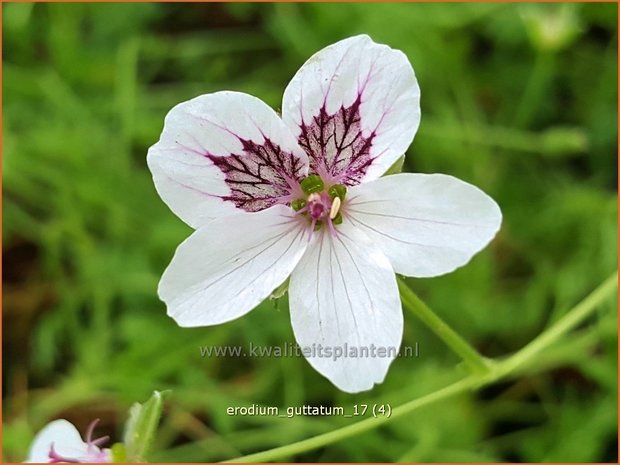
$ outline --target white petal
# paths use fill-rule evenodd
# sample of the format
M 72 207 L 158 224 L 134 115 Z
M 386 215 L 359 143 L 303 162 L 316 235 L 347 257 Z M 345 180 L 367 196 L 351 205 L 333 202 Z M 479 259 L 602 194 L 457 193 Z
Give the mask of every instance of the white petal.
M 216 220 L 195 232 L 179 246 L 172 261 L 162 276 L 158 292 L 160 297 L 167 305 L 169 314 L 180 326 L 189 327 L 215 325 L 235 319 L 247 313 L 261 302 L 288 277 L 306 249 L 308 240 L 308 230 L 290 208 L 278 205 L 257 213 L 241 213 Z
M 388 176 L 350 189 L 343 212 L 345 219 L 362 228 L 378 245 L 390 261 L 395 271 L 406 276 L 427 277 L 448 273 L 465 264 L 479 251 L 489 243 L 500 228 L 501 212 L 495 201 L 478 188 L 451 176 L 440 174 L 412 174 L 408 173 Z
M 406 56 L 400 51 L 374 43 L 366 34 L 346 39 L 329 46 L 312 56 L 298 71 L 285 90 L 282 109 L 284 121 L 298 138 L 300 145 L 308 152 L 312 169 L 320 174 L 336 181 L 351 185 L 379 177 L 404 153 L 412 141 L 420 122 L 420 90 L 412 67 Z M 322 162 L 327 166 L 321 169 Z
M 257 211 L 271 206 L 276 198 L 287 194 L 291 190 L 288 181 L 304 177 L 307 172 L 307 157 L 276 113 L 261 100 L 243 93 L 225 91 L 200 96 L 176 106 L 168 113 L 160 140 L 149 149 L 147 159 L 157 190 L 162 198 L 178 216 L 192 227 L 198 227 L 211 220 L 240 210 Z
M 326 232 L 316 234 L 312 241 L 306 254 L 292 274 L 289 288 L 291 320 L 296 339 L 301 348 L 315 348 L 315 353 L 304 354 L 312 366 L 341 390 L 352 393 L 371 389 L 375 383 L 381 383 L 400 346 L 403 330 L 403 316 L 394 273 L 387 259 L 369 240 L 362 232 L 343 223 L 338 228 L 337 238 Z M 352 354 L 351 350 L 357 350 L 358 357 L 344 357 Z M 338 350 L 342 351 L 342 357 L 334 358 Z M 320 347 L 331 352 L 318 353 Z M 373 345 L 375 349 L 374 357 L 372 351 Z
M 83 457 L 87 452 L 87 445 L 83 442 L 77 429 L 70 422 L 61 419 L 53 421 L 47 425 L 37 434 L 32 443 L 26 463 L 47 463 L 51 461 L 49 455 L 52 444 L 56 453 L 61 456 L 69 458 L 76 458 Z

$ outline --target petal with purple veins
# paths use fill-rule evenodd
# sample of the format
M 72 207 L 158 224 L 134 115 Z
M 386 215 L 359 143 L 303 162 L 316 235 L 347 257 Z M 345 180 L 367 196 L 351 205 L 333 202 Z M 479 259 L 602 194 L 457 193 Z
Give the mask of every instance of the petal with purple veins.
M 283 120 L 295 135 L 309 157 L 311 170 L 325 178 L 327 182 L 337 182 L 351 186 L 380 177 L 406 150 L 411 143 L 419 125 L 420 117 L 420 91 L 411 64 L 402 52 L 374 43 L 366 34 L 343 40 L 327 47 L 314 55 L 302 66 L 286 88 L 283 100 Z
M 307 174 L 308 166 L 307 156 L 274 111 L 259 99 L 243 93 L 225 91 L 200 96 L 176 106 L 168 113 L 160 140 L 150 148 L 147 159 L 157 189 L 161 197 L 178 216 L 192 227 L 196 228 L 214 219 L 241 211 L 256 212 L 279 203 L 286 203 L 299 194 L 299 181 Z

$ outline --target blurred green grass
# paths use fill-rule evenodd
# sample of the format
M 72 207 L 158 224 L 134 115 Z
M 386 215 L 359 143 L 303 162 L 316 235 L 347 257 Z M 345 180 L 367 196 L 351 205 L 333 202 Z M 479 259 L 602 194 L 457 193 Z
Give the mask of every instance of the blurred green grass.
M 146 399 L 153 389 L 173 389 L 153 459 L 171 461 L 216 461 L 284 444 L 349 423 L 347 418 L 228 417 L 227 405 L 347 405 L 375 400 L 396 405 L 454 380 L 456 358 L 411 315 L 406 315 L 405 344 L 420 344 L 420 358 L 395 360 L 384 384 L 367 393 L 351 396 L 337 391 L 302 359 L 201 359 L 199 345 L 293 343 L 286 302 L 266 303 L 239 321 L 212 328 L 179 329 L 156 297 L 157 281 L 177 246 L 190 232 L 157 197 L 145 164 L 146 149 L 158 139 L 166 112 L 175 104 L 200 94 L 227 88 L 252 93 L 277 108 L 288 80 L 309 55 L 340 38 L 362 32 L 405 52 L 412 61 L 422 89 L 422 124 L 406 160 L 405 171 L 448 173 L 478 185 L 499 201 L 505 218 L 497 240 L 467 266 L 450 275 L 429 280 L 411 280 L 412 286 L 432 307 L 487 356 L 498 356 L 517 350 L 555 320 L 617 268 L 617 4 L 526 5 L 522 4 L 14 4 L 3 4 L 3 459 L 22 461 L 33 434 L 51 419 L 63 416 L 82 426 L 100 416 L 103 428 L 118 440 L 128 405 Z M 548 369 L 421 410 L 382 429 L 294 458 L 300 461 L 617 461 L 617 320 L 612 303 L 549 357 Z

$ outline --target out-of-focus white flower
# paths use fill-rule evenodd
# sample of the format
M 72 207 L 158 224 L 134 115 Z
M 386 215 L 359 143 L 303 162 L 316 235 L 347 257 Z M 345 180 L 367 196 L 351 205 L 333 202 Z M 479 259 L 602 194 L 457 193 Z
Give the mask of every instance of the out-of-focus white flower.
M 45 426 L 36 436 L 31 446 L 26 463 L 99 463 L 111 462 L 110 449 L 101 449 L 100 446 L 107 441 L 109 437 L 103 437 L 96 439 L 91 438 L 98 420 L 93 421 L 87 431 L 85 443 L 75 426 L 66 420 L 60 419 L 52 422 Z

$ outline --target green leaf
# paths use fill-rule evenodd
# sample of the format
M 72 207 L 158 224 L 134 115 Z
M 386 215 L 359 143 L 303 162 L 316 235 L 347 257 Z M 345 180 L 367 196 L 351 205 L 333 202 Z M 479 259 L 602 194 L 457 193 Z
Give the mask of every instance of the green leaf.
M 401 173 L 403 168 L 405 157 L 405 155 L 402 155 L 396 160 L 384 174 L 384 176 Z
M 164 398 L 170 391 L 159 392 L 155 390 L 152 396 L 147 402 L 142 404 L 136 403 L 130 408 L 129 417 L 126 424 L 124 440 L 125 444 L 126 460 L 130 462 L 145 462 L 146 458 L 153 441 L 162 411 Z

